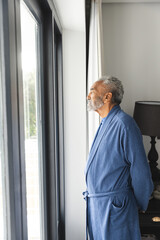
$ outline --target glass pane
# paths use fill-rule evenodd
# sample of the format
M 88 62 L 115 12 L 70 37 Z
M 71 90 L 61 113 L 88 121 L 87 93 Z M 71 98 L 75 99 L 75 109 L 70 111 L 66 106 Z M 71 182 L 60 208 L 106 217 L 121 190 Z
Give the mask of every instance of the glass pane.
M 40 55 L 38 45 L 39 47 L 39 27 L 35 19 L 29 10 L 24 3 L 21 3 L 21 29 L 22 51 L 22 62 L 23 84 L 24 106 L 24 114 L 25 136 L 25 158 L 26 170 L 27 208 L 28 234 L 28 240 L 37 240 L 41 239 L 41 228 L 42 230 L 41 217 L 42 213 L 41 200 L 42 185 L 40 181 L 40 177 L 42 178 L 40 170 L 41 168 L 41 154 L 42 150 L 41 145 L 41 126 L 39 109 L 40 109 L 41 101 L 38 88 L 40 84 L 39 73 L 39 64 L 38 60 Z

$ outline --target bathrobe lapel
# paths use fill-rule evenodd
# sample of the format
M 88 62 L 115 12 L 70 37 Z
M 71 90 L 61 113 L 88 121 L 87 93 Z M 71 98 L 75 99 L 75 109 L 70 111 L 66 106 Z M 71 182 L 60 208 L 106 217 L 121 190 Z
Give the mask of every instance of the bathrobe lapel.
M 114 107 L 113 107 L 111 111 L 109 113 L 105 120 L 104 119 L 103 125 L 100 130 L 99 127 L 97 131 L 97 132 L 93 141 L 93 142 L 89 155 L 85 171 L 86 176 L 87 178 L 87 173 L 90 166 L 93 160 L 99 145 L 103 137 L 103 136 L 109 127 L 110 123 L 115 115 L 116 115 L 119 110 L 121 109 L 119 105 L 118 105 Z

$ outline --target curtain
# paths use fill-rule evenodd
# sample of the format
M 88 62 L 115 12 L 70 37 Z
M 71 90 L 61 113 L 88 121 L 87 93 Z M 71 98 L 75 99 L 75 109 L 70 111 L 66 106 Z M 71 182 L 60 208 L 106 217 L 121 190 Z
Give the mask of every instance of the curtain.
M 101 0 L 91 0 L 91 9 L 90 18 L 89 39 L 89 46 L 88 67 L 88 81 L 87 85 L 88 91 L 89 93 L 90 88 L 93 84 L 94 82 L 98 80 L 98 78 L 102 76 L 103 72 L 103 46 L 102 37 L 103 39 L 102 30 L 102 5 Z M 93 112 L 89 112 L 88 115 L 88 138 L 89 150 L 90 148 L 96 131 L 99 125 L 100 121 L 100 119 L 98 113 Z

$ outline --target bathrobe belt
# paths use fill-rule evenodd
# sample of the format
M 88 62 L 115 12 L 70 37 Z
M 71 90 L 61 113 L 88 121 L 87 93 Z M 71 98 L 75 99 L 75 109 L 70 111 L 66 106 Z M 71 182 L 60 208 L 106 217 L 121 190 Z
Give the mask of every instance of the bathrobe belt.
M 83 192 L 84 198 L 86 201 L 86 240 L 88 240 L 88 198 L 96 198 L 108 196 L 116 195 L 118 194 L 127 192 L 131 190 L 132 189 L 129 185 L 128 187 L 121 188 L 117 190 L 113 191 L 98 193 L 90 193 L 87 191 Z

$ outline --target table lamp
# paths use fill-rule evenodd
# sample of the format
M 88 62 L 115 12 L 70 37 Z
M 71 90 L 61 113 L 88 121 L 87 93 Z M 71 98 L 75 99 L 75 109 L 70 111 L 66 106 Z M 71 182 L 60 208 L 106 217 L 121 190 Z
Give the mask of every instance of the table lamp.
M 148 154 L 148 157 L 151 171 L 152 175 L 152 178 L 154 182 L 158 182 L 160 179 L 160 171 L 157 167 L 158 163 L 157 162 L 158 158 L 158 154 L 155 147 L 156 142 L 155 140 L 156 136 L 159 140 L 160 136 L 160 101 L 138 101 L 136 102 L 135 103 L 134 114 L 133 116 L 139 127 L 141 131 L 142 135 L 150 136 L 151 138 L 151 148 Z

